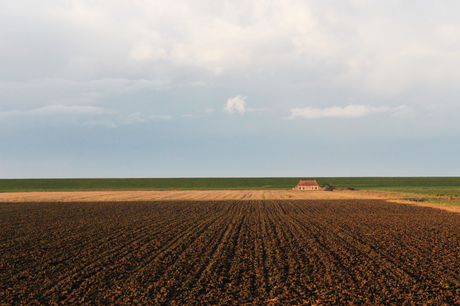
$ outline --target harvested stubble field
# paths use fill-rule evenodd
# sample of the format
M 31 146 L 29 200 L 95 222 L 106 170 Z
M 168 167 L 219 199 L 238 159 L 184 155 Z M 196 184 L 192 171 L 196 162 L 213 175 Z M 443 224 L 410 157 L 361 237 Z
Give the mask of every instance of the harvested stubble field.
M 160 305 L 209 304 L 242 305 L 406 305 L 447 305 L 460 304 L 460 220 L 459 215 L 426 207 L 390 203 L 380 200 L 242 200 L 196 201 L 7 203 L 0 204 L 0 299 L 2 305 L 79 304 L 95 305 L 120 304 Z
M 136 190 L 132 191 L 64 191 L 42 192 L 16 192 L 0 193 L 0 202 L 53 202 L 57 201 L 61 202 L 78 201 L 88 202 L 103 201 L 141 201 L 174 200 L 229 200 L 254 199 L 258 200 L 267 199 L 364 199 L 375 198 L 375 195 L 363 194 L 357 192 L 347 193 L 336 191 L 337 192 L 317 191 L 311 192 L 288 190 L 182 190 L 160 191 L 151 191 Z

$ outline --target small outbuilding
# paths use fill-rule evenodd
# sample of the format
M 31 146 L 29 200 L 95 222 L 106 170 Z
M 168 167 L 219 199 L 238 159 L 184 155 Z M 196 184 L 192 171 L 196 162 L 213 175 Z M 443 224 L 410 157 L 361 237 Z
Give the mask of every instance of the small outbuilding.
M 321 188 L 317 182 L 315 181 L 317 180 L 311 181 L 304 181 L 300 180 L 296 187 L 293 188 L 293 190 L 324 190 L 324 188 Z

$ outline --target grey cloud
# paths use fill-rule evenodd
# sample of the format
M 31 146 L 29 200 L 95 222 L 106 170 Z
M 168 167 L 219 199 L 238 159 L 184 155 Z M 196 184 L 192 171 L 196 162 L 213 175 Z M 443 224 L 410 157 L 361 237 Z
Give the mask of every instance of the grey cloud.
M 3 80 L 59 78 L 82 81 L 102 79 L 154 79 L 162 85 L 189 68 L 196 77 L 210 74 L 216 76 L 234 71 L 241 73 L 257 70 L 265 71 L 278 70 L 280 65 L 287 67 L 299 67 L 305 72 L 331 70 L 323 78 L 333 86 L 351 87 L 358 91 L 394 95 L 427 80 L 460 80 L 460 61 L 455 51 L 460 47 L 460 40 L 456 38 L 460 32 L 460 23 L 454 19 L 426 18 L 428 13 L 437 16 L 450 5 L 455 9 L 457 5 L 442 1 L 444 8 L 438 4 L 425 4 L 415 10 L 411 5 L 411 18 L 401 19 L 399 13 L 409 10 L 409 2 L 387 1 L 384 5 L 375 1 L 336 1 L 320 3 L 302 2 L 293 0 L 268 2 L 225 2 L 214 4 L 199 0 L 192 5 L 186 0 L 169 1 L 167 5 L 157 1 L 140 0 L 128 6 L 120 2 L 109 5 L 79 0 L 70 3 L 48 1 L 42 6 L 32 5 L 33 9 L 22 11 L 9 0 L 5 6 L 2 27 L 11 30 L 2 32 L 1 63 Z
M 241 151 L 253 140 L 242 143 L 238 137 L 250 134 L 267 141 L 266 148 L 253 157 L 261 161 L 270 148 L 289 146 L 289 142 L 306 144 L 291 152 L 309 151 L 308 141 L 299 142 L 299 137 L 289 139 L 290 135 L 305 135 L 304 130 L 315 130 L 314 136 L 333 148 L 336 142 L 326 143 L 338 130 L 357 139 L 372 138 L 377 142 L 383 139 L 437 137 L 446 135 L 458 140 L 459 123 L 460 39 L 460 2 L 444 0 L 416 3 L 406 0 L 347 0 L 315 1 L 286 0 L 262 1 L 225 0 L 221 1 L 149 0 L 100 2 L 83 0 L 61 1 L 54 0 L 26 1 L 3 0 L 0 5 L 0 136 L 11 137 L 11 143 L 26 143 L 38 126 L 50 133 L 67 133 L 54 127 L 66 126 L 75 135 L 106 133 L 112 137 L 95 137 L 92 143 L 64 134 L 69 143 L 88 144 L 88 153 L 103 139 L 117 139 L 122 136 L 129 141 L 151 144 L 151 136 L 167 139 L 158 149 L 166 156 L 190 161 L 179 139 L 187 139 L 192 147 L 206 140 L 213 146 L 216 139 L 226 143 L 241 143 Z M 330 130 L 311 121 L 328 119 Z M 130 156 L 129 146 L 120 146 L 120 156 Z M 205 174 L 208 163 L 195 163 Z M 100 146 L 103 157 L 113 152 Z M 360 118 L 356 120 L 329 120 L 332 118 Z M 163 162 L 152 157 L 152 165 Z M 10 149 L 13 159 L 18 156 L 17 152 Z M 250 97 L 250 106 L 242 95 Z M 279 140 L 270 138 L 278 132 Z M 196 154 L 198 161 L 204 154 Z

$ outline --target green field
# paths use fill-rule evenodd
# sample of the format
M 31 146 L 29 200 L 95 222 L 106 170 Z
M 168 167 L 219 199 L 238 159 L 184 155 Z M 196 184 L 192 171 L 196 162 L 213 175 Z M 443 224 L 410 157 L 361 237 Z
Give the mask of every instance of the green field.
M 374 190 L 386 191 L 400 193 L 416 195 L 423 195 L 433 197 L 460 197 L 460 187 L 454 188 L 445 188 L 441 187 L 435 188 L 421 187 L 417 188 L 411 187 L 400 187 L 398 188 L 377 188 Z
M 338 188 L 374 189 L 379 190 L 392 190 L 417 194 L 427 194 L 419 192 L 451 192 L 453 196 L 458 196 L 460 185 L 460 177 L 319 177 L 315 178 L 309 177 L 280 177 L 276 178 L 122 178 L 118 179 L 112 178 L 90 179 L 0 179 L 0 192 L 27 191 L 65 191 L 88 190 L 159 190 L 230 189 L 291 189 L 301 180 L 316 180 L 320 185 L 331 184 Z

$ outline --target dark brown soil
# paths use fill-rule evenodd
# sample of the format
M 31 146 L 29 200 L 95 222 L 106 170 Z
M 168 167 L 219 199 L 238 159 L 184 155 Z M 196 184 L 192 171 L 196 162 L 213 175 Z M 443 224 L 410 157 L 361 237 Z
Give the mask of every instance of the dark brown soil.
M 72 304 L 99 305 L 115 304 L 164 305 L 427 305 L 460 305 L 460 215 L 441 210 L 404 204 L 389 203 L 379 200 L 268 200 L 240 201 L 105 202 L 95 203 L 0 203 L 0 305 L 68 305 Z

